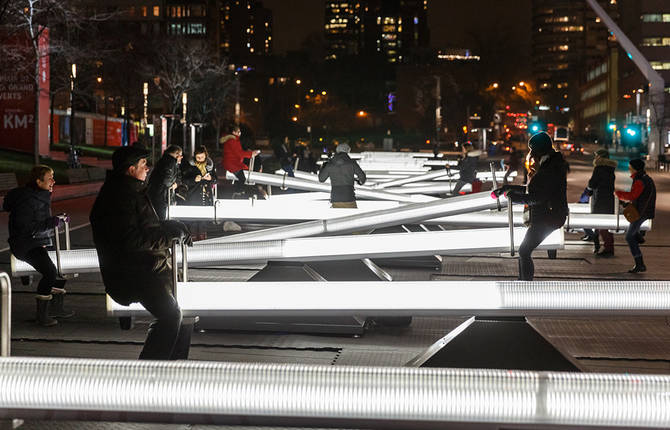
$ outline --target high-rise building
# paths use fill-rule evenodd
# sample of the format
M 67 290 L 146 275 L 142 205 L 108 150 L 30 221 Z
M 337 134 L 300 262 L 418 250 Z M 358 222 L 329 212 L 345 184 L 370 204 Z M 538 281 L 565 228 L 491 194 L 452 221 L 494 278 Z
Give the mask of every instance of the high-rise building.
M 364 7 L 360 1 L 326 1 L 325 8 L 324 35 L 326 47 L 326 59 L 337 59 L 346 56 L 356 55 L 360 54 L 363 42 L 364 27 L 363 20 Z
M 229 56 L 235 61 L 251 56 L 272 54 L 272 26 L 273 18 L 271 10 L 264 7 L 261 1 L 253 0 L 225 0 L 221 2 L 220 15 L 220 49 L 223 54 Z
M 359 1 L 327 1 L 325 11 L 326 59 L 335 59 L 345 56 L 362 54 L 366 55 L 375 54 L 383 55 L 389 63 L 401 63 L 410 62 L 417 52 L 422 49 L 428 49 L 429 41 L 429 34 L 427 22 L 427 0 L 364 0 Z
M 566 112 L 579 101 L 579 86 L 588 67 L 592 64 L 600 61 L 607 52 L 608 34 L 606 27 L 602 24 L 593 11 L 584 1 L 564 0 L 533 0 L 532 64 L 533 74 L 537 81 L 543 104 L 549 106 L 552 111 L 560 110 Z M 616 12 L 616 0 L 599 0 L 606 10 Z

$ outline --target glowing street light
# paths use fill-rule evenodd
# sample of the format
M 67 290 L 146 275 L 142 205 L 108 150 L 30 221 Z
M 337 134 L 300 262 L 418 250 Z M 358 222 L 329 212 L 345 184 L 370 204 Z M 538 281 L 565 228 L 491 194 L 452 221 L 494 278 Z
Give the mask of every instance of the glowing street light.
M 366 117 L 367 115 L 367 114 L 364 110 L 360 110 L 357 114 L 358 117 Z
M 320 93 L 324 96 L 328 95 L 327 94 L 327 93 L 325 90 Z
M 301 85 L 302 81 L 300 79 L 296 79 L 295 83 L 298 85 Z
M 253 101 L 257 103 L 259 102 L 259 98 L 258 97 L 254 97 Z
M 298 121 L 298 117 L 297 116 L 294 116 L 290 119 L 294 122 L 297 122 Z

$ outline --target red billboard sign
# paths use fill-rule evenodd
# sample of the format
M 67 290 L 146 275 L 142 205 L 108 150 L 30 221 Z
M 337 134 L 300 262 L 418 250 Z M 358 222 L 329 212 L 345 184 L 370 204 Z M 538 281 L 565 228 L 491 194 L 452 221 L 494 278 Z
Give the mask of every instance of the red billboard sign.
M 19 68 L 4 68 L 0 73 L 0 147 L 25 152 L 32 153 L 35 136 L 35 99 L 36 95 L 34 78 L 31 73 L 24 71 L 33 69 L 27 66 L 23 71 Z M 49 115 L 49 82 L 48 29 L 44 29 L 39 40 L 39 103 L 38 107 L 39 121 L 39 151 L 41 155 L 48 155 L 49 151 L 48 123 Z M 29 41 L 25 39 L 21 40 L 15 39 L 11 43 L 15 44 L 19 50 L 24 49 Z

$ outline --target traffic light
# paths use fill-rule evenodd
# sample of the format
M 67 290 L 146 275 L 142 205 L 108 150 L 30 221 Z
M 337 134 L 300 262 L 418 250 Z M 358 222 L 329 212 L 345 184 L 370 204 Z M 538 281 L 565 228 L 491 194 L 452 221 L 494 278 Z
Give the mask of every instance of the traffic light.
M 540 122 L 533 122 L 532 124 L 531 122 L 529 129 L 532 134 L 535 134 L 542 131 L 546 131 L 546 127 Z
M 624 146 L 632 147 L 641 145 L 642 141 L 642 132 L 640 124 L 629 124 L 624 127 L 622 135 L 622 142 Z
M 608 125 L 608 130 L 611 132 L 613 132 L 617 130 L 616 122 L 610 122 Z

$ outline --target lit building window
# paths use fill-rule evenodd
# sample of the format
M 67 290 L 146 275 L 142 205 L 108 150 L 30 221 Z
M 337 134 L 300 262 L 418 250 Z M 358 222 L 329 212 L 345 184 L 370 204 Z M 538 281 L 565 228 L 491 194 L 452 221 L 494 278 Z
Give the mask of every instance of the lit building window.
M 153 16 L 155 17 L 159 17 L 160 15 L 160 6 L 153 6 Z
M 147 17 L 148 13 L 147 8 L 147 6 L 142 6 L 141 11 L 141 16 L 143 17 Z

